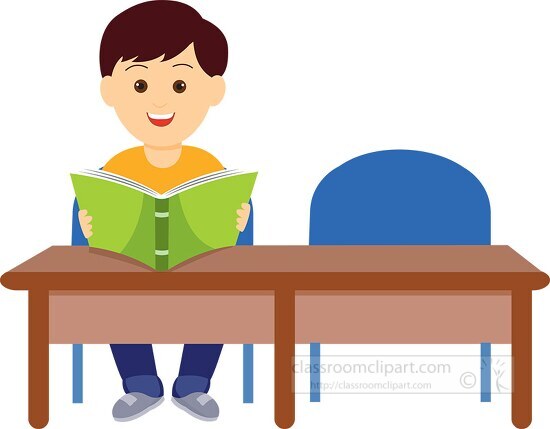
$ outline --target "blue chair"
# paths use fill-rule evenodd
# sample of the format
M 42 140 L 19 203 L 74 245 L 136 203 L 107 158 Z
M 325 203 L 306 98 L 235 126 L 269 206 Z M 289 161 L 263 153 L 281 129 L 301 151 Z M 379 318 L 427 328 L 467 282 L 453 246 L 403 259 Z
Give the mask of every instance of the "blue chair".
M 83 344 L 73 344 L 73 403 L 83 403 Z M 243 344 L 243 403 L 253 403 L 253 344 Z M 74 246 L 88 246 L 88 241 L 84 236 L 80 227 L 78 216 L 79 208 L 76 198 L 73 205 L 72 224 L 72 237 L 71 244 Z M 252 201 L 250 201 L 251 207 L 251 211 L 248 223 L 244 231 L 239 234 L 237 245 L 253 245 L 253 212 Z
M 309 241 L 311 245 L 488 245 L 491 239 L 490 203 L 484 187 L 472 173 L 453 161 L 430 153 L 408 150 L 386 150 L 362 155 L 343 164 L 327 174 L 317 187 L 311 202 Z M 320 345 L 315 343 L 311 345 L 311 362 L 319 362 Z M 319 401 L 319 391 L 312 391 L 310 397 L 312 401 Z M 318 386 L 319 374 L 312 374 L 312 386 Z M 487 345 L 482 345 L 482 358 L 488 359 Z

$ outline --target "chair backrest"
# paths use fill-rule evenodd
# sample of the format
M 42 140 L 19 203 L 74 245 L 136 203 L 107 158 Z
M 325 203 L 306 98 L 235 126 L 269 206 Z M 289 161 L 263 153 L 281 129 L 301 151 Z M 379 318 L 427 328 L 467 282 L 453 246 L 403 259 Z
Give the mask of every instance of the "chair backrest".
M 443 245 L 448 244 L 465 245 L 490 244 L 490 203 L 485 189 L 475 176 L 457 163 L 443 157 L 425 152 L 406 150 L 389 150 L 366 154 L 346 162 L 329 173 L 318 186 L 312 199 L 310 217 L 310 244 L 317 245 L 355 244 L 374 245 Z
M 71 244 L 74 246 L 88 246 L 88 240 L 84 236 L 80 227 L 78 216 L 79 208 L 78 202 L 75 197 L 73 206 L 72 223 L 72 231 Z M 253 209 L 252 202 L 250 199 L 251 210 L 249 219 L 245 229 L 242 233 L 240 233 L 238 238 L 237 245 L 253 245 Z

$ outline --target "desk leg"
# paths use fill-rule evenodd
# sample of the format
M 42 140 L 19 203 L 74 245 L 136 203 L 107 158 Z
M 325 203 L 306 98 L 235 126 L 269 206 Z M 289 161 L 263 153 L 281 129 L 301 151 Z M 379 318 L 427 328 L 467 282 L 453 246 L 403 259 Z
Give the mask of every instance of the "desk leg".
M 29 294 L 29 307 L 28 316 L 29 320 L 28 333 L 28 362 L 29 368 L 28 379 L 29 383 L 28 387 L 29 391 L 28 404 L 28 418 L 31 426 L 38 429 L 43 428 L 48 424 L 49 418 L 49 290 L 30 289 Z
M 528 427 L 531 423 L 532 405 L 532 298 L 530 290 L 513 290 L 512 295 L 512 407 L 512 422 L 517 428 L 524 429 Z
M 288 429 L 293 425 L 295 416 L 294 377 L 293 368 L 295 349 L 295 296 L 294 291 L 278 290 L 275 293 L 275 335 L 274 344 L 275 354 L 274 358 L 275 364 L 275 378 L 274 382 L 275 388 L 274 396 L 275 402 L 275 422 L 277 426 L 283 429 Z

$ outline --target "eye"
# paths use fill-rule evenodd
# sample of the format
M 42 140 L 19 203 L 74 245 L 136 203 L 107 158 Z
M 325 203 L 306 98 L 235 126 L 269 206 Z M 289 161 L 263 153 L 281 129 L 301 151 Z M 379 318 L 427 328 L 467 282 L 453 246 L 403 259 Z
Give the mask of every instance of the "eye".
M 183 93 L 186 89 L 186 84 L 185 82 L 181 80 L 174 81 L 173 88 L 176 93 Z
M 141 80 L 137 80 L 134 84 L 134 87 L 135 91 L 139 93 L 143 93 L 147 90 L 148 86 L 147 82 L 145 80 L 139 79 Z

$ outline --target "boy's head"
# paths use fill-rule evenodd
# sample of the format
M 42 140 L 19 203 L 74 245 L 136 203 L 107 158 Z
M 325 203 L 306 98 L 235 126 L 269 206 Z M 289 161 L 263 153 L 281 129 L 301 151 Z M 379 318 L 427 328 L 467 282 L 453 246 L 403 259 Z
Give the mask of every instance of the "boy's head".
M 158 147 L 175 145 L 180 143 L 197 129 L 210 107 L 219 103 L 225 93 L 225 84 L 222 76 L 227 66 L 228 50 L 226 39 L 221 31 L 211 23 L 205 20 L 190 6 L 174 1 L 157 0 L 139 4 L 128 9 L 117 16 L 109 23 L 103 35 L 100 50 L 100 66 L 102 75 L 101 94 L 106 103 L 114 108 L 124 126 L 138 139 L 148 145 Z

